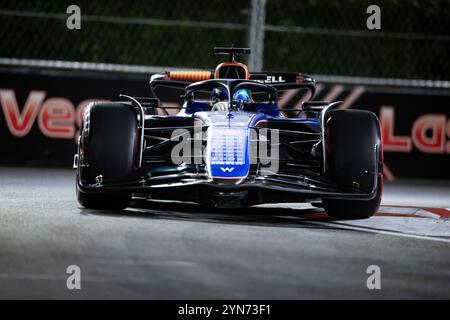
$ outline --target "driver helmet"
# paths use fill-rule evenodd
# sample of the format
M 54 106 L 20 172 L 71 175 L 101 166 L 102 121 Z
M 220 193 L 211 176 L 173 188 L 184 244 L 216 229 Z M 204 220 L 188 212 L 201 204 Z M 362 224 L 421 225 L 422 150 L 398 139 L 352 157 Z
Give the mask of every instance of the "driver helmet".
M 234 93 L 233 98 L 234 101 L 241 101 L 248 104 L 252 102 L 251 96 L 249 90 L 245 89 L 239 89 Z

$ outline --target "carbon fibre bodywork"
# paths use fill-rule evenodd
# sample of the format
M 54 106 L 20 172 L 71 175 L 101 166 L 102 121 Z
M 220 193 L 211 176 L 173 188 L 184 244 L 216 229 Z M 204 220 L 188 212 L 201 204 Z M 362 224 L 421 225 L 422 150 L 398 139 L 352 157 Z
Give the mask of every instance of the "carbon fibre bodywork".
M 197 112 L 189 116 L 145 116 L 142 154 L 140 162 L 129 177 L 118 179 L 109 179 L 103 176 L 101 181 L 78 181 L 78 187 L 83 192 L 95 193 L 128 191 L 136 195 L 149 197 L 156 199 L 191 201 L 213 206 L 228 207 L 276 202 L 310 202 L 325 199 L 348 199 L 369 200 L 375 196 L 377 189 L 377 177 L 381 174 L 376 166 L 369 174 L 374 177 L 372 189 L 360 192 L 338 186 L 328 179 L 324 154 L 322 120 L 338 104 L 329 104 L 324 106 L 318 118 L 299 118 L 295 119 L 272 117 L 256 112 L 237 111 L 230 114 L 225 112 Z M 268 136 L 272 130 L 277 130 L 279 137 L 279 154 L 276 160 L 279 166 L 277 172 L 267 172 L 259 157 L 251 164 L 250 157 L 251 133 L 257 133 L 264 130 Z M 171 150 L 179 141 L 171 135 L 178 129 L 182 129 L 193 134 L 201 130 L 202 161 L 198 161 L 194 150 L 188 163 L 174 164 L 171 158 Z M 242 159 L 238 159 L 230 165 L 225 163 L 213 163 L 211 157 L 213 143 L 227 143 L 222 140 L 216 140 L 224 137 L 224 133 L 240 138 L 238 142 L 244 150 Z M 378 157 L 379 146 L 374 146 L 374 157 Z M 78 170 L 82 170 L 86 163 L 77 164 Z
M 168 73 L 153 75 L 150 83 L 152 98 L 141 98 L 122 96 L 122 105 L 134 110 L 137 121 L 135 147 L 135 162 L 130 174 L 112 177 L 105 175 L 100 171 L 92 171 L 83 141 L 89 140 L 89 128 L 94 125 L 89 116 L 89 112 L 96 108 L 95 104 L 88 106 L 84 116 L 78 152 L 73 165 L 77 170 L 77 187 L 80 193 L 97 194 L 131 193 L 136 196 L 154 199 L 189 201 L 217 207 L 237 207 L 263 203 L 286 202 L 314 202 L 332 199 L 361 200 L 371 200 L 379 194 L 382 181 L 382 149 L 378 131 L 373 134 L 377 137 L 368 148 L 373 165 L 362 170 L 358 175 L 365 183 L 356 180 L 344 185 L 333 180 L 330 174 L 328 159 L 331 152 L 327 122 L 341 103 L 316 102 L 308 101 L 303 103 L 300 109 L 291 110 L 278 108 L 279 90 L 302 89 L 310 90 L 310 99 L 315 91 L 315 80 L 304 74 L 258 73 L 249 73 L 245 69 L 241 74 L 246 75 L 248 79 L 215 79 L 213 74 L 226 74 L 218 70 L 214 73 L 203 72 L 189 75 L 178 73 L 172 76 Z M 155 90 L 161 86 L 181 87 L 185 92 L 185 103 L 176 115 L 170 115 L 166 106 L 162 105 L 155 95 Z M 222 88 L 230 99 L 218 104 L 226 109 L 216 109 L 216 101 L 196 100 L 197 92 L 209 92 L 215 88 Z M 266 98 L 261 102 L 253 101 L 250 105 L 232 101 L 233 93 L 242 89 L 262 93 Z M 285 111 L 295 111 L 297 115 L 289 118 L 284 115 Z M 156 109 L 162 110 L 164 115 L 155 114 Z M 186 79 L 203 80 L 192 83 Z

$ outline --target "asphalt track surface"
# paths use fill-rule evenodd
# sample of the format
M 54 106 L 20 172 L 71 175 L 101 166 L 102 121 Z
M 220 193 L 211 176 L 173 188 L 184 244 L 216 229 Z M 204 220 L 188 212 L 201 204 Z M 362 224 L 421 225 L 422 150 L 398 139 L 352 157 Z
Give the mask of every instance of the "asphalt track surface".
M 332 221 L 319 209 L 303 204 L 272 205 L 239 210 L 209 210 L 190 204 L 138 201 L 139 208 L 135 207 L 119 212 L 87 210 L 79 206 L 74 195 L 74 171 L 59 169 L 32 169 L 2 167 L 0 171 L 0 299 L 52 299 L 109 298 L 138 299 L 351 299 L 450 298 L 450 210 L 450 185 L 445 183 L 430 185 L 414 182 L 385 186 L 382 210 L 377 215 L 367 220 L 347 221 Z M 70 265 L 78 265 L 81 270 L 81 290 L 68 290 L 66 269 Z M 381 271 L 381 290 L 368 290 L 366 283 L 369 276 L 366 272 L 369 265 L 378 265 Z

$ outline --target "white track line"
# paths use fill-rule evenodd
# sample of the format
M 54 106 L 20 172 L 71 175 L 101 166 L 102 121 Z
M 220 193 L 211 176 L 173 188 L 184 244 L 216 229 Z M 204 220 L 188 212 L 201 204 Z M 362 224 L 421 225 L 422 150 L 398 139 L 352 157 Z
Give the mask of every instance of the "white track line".
M 69 275 L 63 276 L 48 274 L 24 273 L 0 273 L 0 280 L 5 281 L 61 281 L 66 282 Z M 148 283 L 146 279 L 134 278 L 119 279 L 115 277 L 107 276 L 87 276 L 85 275 L 81 277 L 83 282 L 92 283 L 122 284 L 127 284 L 131 283 L 140 284 L 144 284 Z
M 373 233 L 396 236 L 401 237 L 411 238 L 423 240 L 427 240 L 448 243 L 450 243 L 450 239 L 435 237 L 416 235 L 390 231 L 372 229 L 368 228 L 351 226 L 338 223 L 326 222 L 312 221 L 308 219 L 304 220 L 309 223 L 318 225 L 327 226 L 338 227 L 338 228 L 351 230 L 368 232 Z

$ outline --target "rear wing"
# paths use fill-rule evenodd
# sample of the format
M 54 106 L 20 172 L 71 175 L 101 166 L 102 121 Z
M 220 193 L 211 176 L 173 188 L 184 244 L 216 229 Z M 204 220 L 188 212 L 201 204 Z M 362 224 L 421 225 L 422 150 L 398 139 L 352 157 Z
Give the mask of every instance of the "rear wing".
M 297 73 L 269 72 L 253 72 L 249 74 L 249 80 L 255 81 L 270 85 L 279 90 L 303 88 L 310 90 L 313 96 L 315 92 L 315 80 L 310 76 L 305 74 Z M 150 88 L 153 95 L 154 93 L 154 87 L 163 85 L 177 87 L 185 87 L 192 83 L 207 80 L 215 79 L 215 71 L 210 71 L 191 70 L 187 71 L 171 71 L 152 75 L 150 81 Z
M 295 83 L 315 83 L 314 79 L 310 76 L 304 74 L 298 73 L 270 72 L 251 72 L 248 80 L 252 80 L 262 82 L 268 84 Z M 215 71 L 197 70 L 187 70 L 185 71 L 181 70 L 179 71 L 170 71 L 163 73 L 159 73 L 152 75 L 150 82 L 157 80 L 161 80 L 193 82 L 215 79 Z

